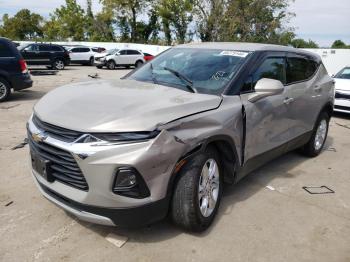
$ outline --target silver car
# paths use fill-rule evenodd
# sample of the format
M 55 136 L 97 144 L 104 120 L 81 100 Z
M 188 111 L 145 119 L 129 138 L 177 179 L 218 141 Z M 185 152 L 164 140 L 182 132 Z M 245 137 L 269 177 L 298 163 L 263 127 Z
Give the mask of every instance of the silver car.
M 189 231 L 203 231 L 211 224 L 218 210 L 224 183 L 234 184 L 251 171 L 280 155 L 297 148 L 312 158 L 320 154 L 326 139 L 334 101 L 334 85 L 319 57 L 311 53 L 292 48 L 272 45 L 240 43 L 199 43 L 178 46 L 166 51 L 150 62 L 119 80 L 72 84 L 55 89 L 46 95 L 36 104 L 33 114 L 28 123 L 28 133 L 34 181 L 44 196 L 65 210 L 86 221 L 102 224 L 128 227 L 146 225 L 164 218 L 169 214 L 174 223 Z
M 350 113 L 350 67 L 345 67 L 338 73 L 334 76 L 335 86 L 335 98 L 334 111 L 346 113 Z

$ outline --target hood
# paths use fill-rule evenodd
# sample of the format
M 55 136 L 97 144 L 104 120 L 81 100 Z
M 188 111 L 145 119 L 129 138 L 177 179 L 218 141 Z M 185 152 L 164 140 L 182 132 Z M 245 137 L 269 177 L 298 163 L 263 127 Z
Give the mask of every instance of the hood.
M 335 81 L 335 89 L 337 90 L 350 91 L 350 79 L 344 79 L 336 78 L 334 79 Z
M 93 56 L 96 58 L 101 58 L 107 56 L 108 53 L 97 53 Z
M 132 80 L 115 80 L 113 81 L 93 81 L 68 85 L 58 88 L 48 93 L 35 105 L 34 110 L 35 114 L 43 121 L 55 125 L 69 129 L 84 132 L 116 132 L 153 131 L 158 125 L 167 123 L 171 121 L 182 117 L 217 108 L 220 104 L 222 99 L 220 96 L 192 93 L 175 88 Z

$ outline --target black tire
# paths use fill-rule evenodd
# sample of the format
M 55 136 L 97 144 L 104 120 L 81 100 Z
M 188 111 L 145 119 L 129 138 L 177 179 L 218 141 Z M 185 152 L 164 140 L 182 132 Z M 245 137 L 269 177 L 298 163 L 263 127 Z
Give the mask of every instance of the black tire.
M 64 60 L 60 58 L 59 58 L 55 59 L 55 60 L 52 65 L 52 68 L 55 70 L 64 70 L 65 66 Z
M 11 92 L 11 87 L 10 85 L 5 79 L 0 77 L 0 102 L 4 102 L 4 101 L 8 100 L 9 96 L 10 98 Z
M 138 68 L 142 66 L 143 64 L 144 63 L 140 60 L 138 60 L 135 64 L 135 68 Z
M 106 65 L 106 67 L 110 70 L 114 70 L 116 66 L 115 62 L 113 60 L 109 60 Z
M 206 151 L 197 155 L 193 158 L 189 160 L 187 164 L 182 168 L 178 175 L 179 177 L 175 186 L 174 192 L 171 205 L 171 216 L 174 223 L 186 230 L 194 232 L 201 232 L 207 229 L 213 221 L 218 209 L 222 195 L 223 181 L 223 174 L 219 157 L 217 151 L 212 148 L 208 148 Z M 201 173 L 204 166 L 210 159 L 214 159 L 217 164 L 218 172 L 219 170 L 219 187 L 217 199 L 215 207 L 207 217 L 203 215 L 200 209 L 201 202 L 199 199 L 199 185 L 201 177 Z
M 100 65 L 99 65 L 95 67 L 99 68 L 97 69 L 102 69 L 104 67 Z
M 94 59 L 92 56 L 89 61 L 88 65 L 93 66 L 94 64 Z
M 307 144 L 304 145 L 301 149 L 301 153 L 305 155 L 310 157 L 314 157 L 318 156 L 321 152 L 323 148 L 327 138 L 329 126 L 329 122 L 330 118 L 329 114 L 325 112 L 322 112 L 319 117 L 317 121 L 313 130 L 312 135 L 310 139 Z M 320 126 L 323 121 L 327 122 L 326 123 L 326 127 L 325 138 L 324 138 L 322 143 L 319 143 L 320 146 L 317 148 L 316 144 L 317 132 Z

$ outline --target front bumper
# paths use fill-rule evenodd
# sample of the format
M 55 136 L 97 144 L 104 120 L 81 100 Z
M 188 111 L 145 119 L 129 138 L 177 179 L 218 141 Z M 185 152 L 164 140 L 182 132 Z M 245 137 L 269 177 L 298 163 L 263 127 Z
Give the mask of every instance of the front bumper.
M 334 111 L 348 113 L 350 113 L 350 91 L 344 90 L 336 90 L 335 92 L 335 96 Z
M 106 62 L 106 60 L 104 59 L 97 59 L 99 60 L 95 59 L 94 60 L 94 65 L 97 66 L 105 66 Z
M 168 187 L 175 165 L 182 155 L 185 148 L 184 144 L 179 142 L 170 134 L 166 131 L 162 131 L 156 138 L 142 142 L 123 144 L 107 144 L 101 145 L 94 143 L 67 143 L 48 136 L 44 138 L 44 143 L 68 152 L 74 157 L 84 176 L 88 185 L 88 191 L 81 190 L 68 185 L 57 180 L 50 182 L 32 169 L 32 173 L 40 189 L 44 196 L 62 208 L 83 220 L 99 224 L 124 226 L 139 225 L 146 225 L 164 217 L 168 207 Z M 116 194 L 112 190 L 117 168 L 126 166 L 136 168 L 144 180 L 150 192 L 150 196 L 140 199 L 132 198 Z M 29 134 L 37 134 L 41 132 L 30 119 L 28 123 Z

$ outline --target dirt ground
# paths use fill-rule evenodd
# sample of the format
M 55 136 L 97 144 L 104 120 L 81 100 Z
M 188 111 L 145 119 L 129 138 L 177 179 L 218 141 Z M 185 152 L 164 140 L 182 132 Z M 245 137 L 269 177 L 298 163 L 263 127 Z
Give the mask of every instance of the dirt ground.
M 350 116 L 338 114 L 333 117 L 325 150 L 318 158 L 308 159 L 293 152 L 279 158 L 249 175 L 237 185 L 225 188 L 224 196 L 217 218 L 211 228 L 203 234 L 188 234 L 176 228 L 168 221 L 163 221 L 146 228 L 126 230 L 80 222 L 41 196 L 31 177 L 27 146 L 16 150 L 10 149 L 22 142 L 26 135 L 26 122 L 30 115 L 34 104 L 47 92 L 63 84 L 85 80 L 96 81 L 88 76 L 97 72 L 102 79 L 122 77 L 129 70 L 99 70 L 93 67 L 71 66 L 53 76 L 33 76 L 34 87 L 25 91 L 14 93 L 11 100 L 0 105 L 0 261 L 187 261 L 264 261 L 268 262 L 281 261 L 315 261 L 350 262 Z M 129 237 L 127 243 L 120 249 L 105 239 L 110 232 Z M 303 186 L 324 186 L 332 189 L 336 193 L 312 195 L 303 190 Z

